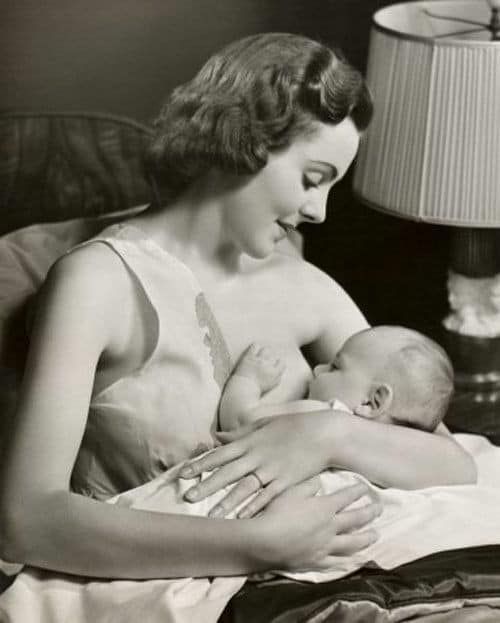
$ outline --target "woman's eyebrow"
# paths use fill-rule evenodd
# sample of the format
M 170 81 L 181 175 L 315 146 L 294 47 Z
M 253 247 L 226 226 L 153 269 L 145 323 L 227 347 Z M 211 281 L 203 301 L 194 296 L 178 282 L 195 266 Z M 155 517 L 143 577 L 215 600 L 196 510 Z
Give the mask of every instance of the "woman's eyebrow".
M 328 175 L 328 181 L 332 181 L 338 177 L 338 172 L 337 168 L 333 165 L 331 163 L 319 160 L 314 160 L 313 163 L 321 165 L 323 169 L 324 168 L 328 170 L 327 177 Z

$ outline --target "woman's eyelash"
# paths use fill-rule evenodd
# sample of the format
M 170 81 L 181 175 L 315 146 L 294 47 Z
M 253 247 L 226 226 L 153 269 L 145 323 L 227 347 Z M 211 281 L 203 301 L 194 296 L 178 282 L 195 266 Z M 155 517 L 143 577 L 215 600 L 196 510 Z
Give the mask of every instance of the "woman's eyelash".
M 304 180 L 304 184 L 305 188 L 317 187 L 321 184 L 322 180 L 321 179 L 317 180 L 313 180 L 305 175 Z

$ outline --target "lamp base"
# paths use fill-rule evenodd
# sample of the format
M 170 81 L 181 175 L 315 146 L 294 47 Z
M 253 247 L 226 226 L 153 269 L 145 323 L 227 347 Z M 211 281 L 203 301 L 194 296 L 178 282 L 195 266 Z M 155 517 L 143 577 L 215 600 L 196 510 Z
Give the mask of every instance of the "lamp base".
M 458 394 L 467 394 L 470 402 L 500 404 L 500 257 L 499 253 L 500 231 L 496 229 L 452 228 L 450 269 L 448 277 L 448 297 L 450 312 L 443 322 L 443 344 L 451 359 L 455 370 L 455 386 Z
M 455 386 L 457 394 L 467 394 L 470 401 L 482 403 L 487 402 L 500 404 L 500 337 L 480 337 L 464 335 L 443 328 L 443 344 L 451 359 L 455 370 Z
M 445 418 L 445 423 L 452 432 L 457 432 L 474 434 L 488 437 L 493 444 L 500 445 L 500 434 L 498 430 L 499 404 L 493 401 L 488 401 L 474 400 L 473 394 L 467 393 L 456 393 L 452 400 L 447 414 Z

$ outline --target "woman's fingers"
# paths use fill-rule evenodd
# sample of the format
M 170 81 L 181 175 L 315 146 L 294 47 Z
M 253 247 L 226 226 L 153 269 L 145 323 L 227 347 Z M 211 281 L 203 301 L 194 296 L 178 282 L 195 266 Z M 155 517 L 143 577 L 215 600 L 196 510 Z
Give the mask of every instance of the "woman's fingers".
M 209 517 L 222 517 L 227 515 L 260 488 L 260 482 L 253 474 L 249 474 L 240 480 L 227 495 L 212 508 L 209 513 Z
M 240 459 L 233 461 L 227 466 L 223 466 L 219 469 L 190 489 L 184 494 L 184 498 L 191 502 L 197 501 L 201 500 L 218 491 L 228 485 L 240 480 L 252 472 L 244 458 Z M 208 467 L 207 470 L 210 471 L 213 467 Z
M 281 499 L 285 500 L 300 497 L 310 497 L 316 495 L 321 487 L 321 482 L 319 476 L 314 476 L 283 491 L 281 495 Z
M 381 504 L 369 504 L 363 507 L 354 510 L 338 512 L 334 517 L 336 530 L 337 534 L 344 533 L 348 533 L 363 527 L 378 517 L 382 511 Z
M 303 482 L 284 491 L 277 481 L 272 482 L 258 493 L 238 514 L 238 518 L 243 519 L 249 518 L 254 516 L 263 509 L 279 495 L 283 499 L 290 499 L 293 497 L 310 497 L 316 495 L 320 488 L 321 484 L 319 477 L 313 477 Z
M 209 513 L 209 517 L 218 517 L 227 515 L 253 494 L 257 492 L 257 494 L 238 514 L 238 518 L 248 518 L 253 516 L 268 505 L 273 499 L 282 494 L 283 499 L 289 499 L 293 497 L 309 497 L 315 495 L 318 491 L 320 487 L 320 481 L 318 477 L 314 477 L 283 492 L 283 487 L 276 481 L 270 483 L 262 489 L 260 480 L 252 472 L 240 480 L 234 487 Z
M 189 479 L 197 476 L 201 474 L 205 471 L 210 471 L 227 463 L 239 458 L 243 452 L 236 443 L 225 446 L 220 446 L 200 457 L 187 462 L 180 471 L 179 476 L 182 478 Z
M 369 490 L 367 485 L 363 483 L 358 483 L 354 485 L 346 487 L 324 497 L 324 499 L 330 499 L 332 502 L 334 512 L 337 513 L 366 494 L 367 494 Z
M 366 530 L 366 531 L 350 534 L 336 535 L 332 544 L 332 548 L 330 552 L 331 556 L 345 556 L 353 554 L 371 545 L 376 542 L 378 535 L 375 530 Z
M 272 482 L 265 488 L 260 491 L 238 514 L 238 518 L 245 519 L 252 517 L 265 508 L 273 499 L 281 493 L 281 490 L 277 482 Z

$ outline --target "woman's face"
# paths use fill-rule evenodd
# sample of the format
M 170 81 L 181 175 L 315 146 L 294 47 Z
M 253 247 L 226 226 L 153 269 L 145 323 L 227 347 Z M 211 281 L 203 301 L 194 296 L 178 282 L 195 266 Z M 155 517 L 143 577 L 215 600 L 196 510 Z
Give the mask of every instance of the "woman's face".
M 286 149 L 269 155 L 268 164 L 255 175 L 247 176 L 244 182 L 228 193 L 224 215 L 226 233 L 239 250 L 255 258 L 264 258 L 273 252 L 276 244 L 287 235 L 287 228 L 294 228 L 302 222 L 322 223 L 325 219 L 327 196 L 332 186 L 343 177 L 354 158 L 359 144 L 359 135 L 351 118 L 346 118 L 338 125 L 315 124 L 315 131 L 309 135 L 298 138 Z

